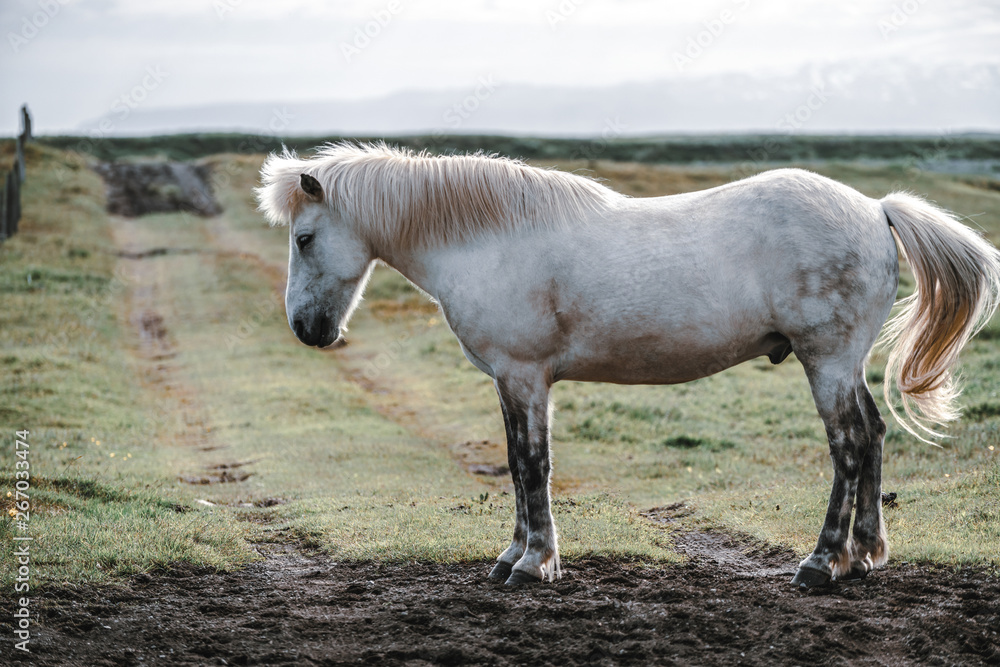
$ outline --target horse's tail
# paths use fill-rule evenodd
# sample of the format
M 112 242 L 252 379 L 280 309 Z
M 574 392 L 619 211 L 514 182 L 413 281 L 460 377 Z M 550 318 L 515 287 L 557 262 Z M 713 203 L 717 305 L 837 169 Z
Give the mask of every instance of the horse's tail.
M 960 393 L 954 382 L 952 370 L 963 347 L 991 318 L 1000 302 L 1000 252 L 976 232 L 961 223 L 950 213 L 918 197 L 894 192 L 880 202 L 916 280 L 916 291 L 900 302 L 902 309 L 887 325 L 883 339 L 889 350 L 884 385 L 885 397 L 890 410 L 901 426 L 919 439 L 926 441 L 925 435 L 942 437 L 933 427 L 955 419 L 960 415 L 954 401 Z M 905 417 L 899 414 L 893 400 L 893 384 L 899 392 Z

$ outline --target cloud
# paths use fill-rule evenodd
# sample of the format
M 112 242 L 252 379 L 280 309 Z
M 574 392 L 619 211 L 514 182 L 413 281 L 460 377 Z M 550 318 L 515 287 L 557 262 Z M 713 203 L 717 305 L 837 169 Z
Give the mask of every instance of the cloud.
M 848 61 L 903 63 L 896 68 L 907 78 L 949 64 L 1000 63 L 1000 23 L 994 3 L 963 0 L 937 4 L 922 0 L 878 0 L 829 3 L 816 0 L 719 0 L 708 3 L 655 0 L 457 0 L 438 2 L 398 1 L 400 9 L 357 58 L 346 61 L 341 46 L 352 41 L 392 0 L 289 0 L 278 3 L 259 0 L 90 0 L 69 2 L 23 49 L 0 56 L 7 106 L 0 109 L 0 130 L 10 133 L 16 127 L 16 106 L 27 100 L 35 110 L 42 131 L 71 128 L 107 112 L 113 102 L 136 85 L 146 67 L 161 67 L 172 75 L 145 103 L 149 109 L 254 101 L 263 102 L 369 98 L 409 89 L 461 89 L 481 76 L 492 75 L 500 81 L 545 86 L 609 86 L 627 82 L 743 74 L 764 77 L 785 75 L 808 67 Z M 4 3 L 0 18 L 8 31 L 16 31 L 24 18 L 38 11 L 38 0 L 18 0 Z M 693 42 L 705 44 L 688 66 L 678 67 L 676 58 Z M 884 20 L 900 22 L 885 36 L 878 25 Z

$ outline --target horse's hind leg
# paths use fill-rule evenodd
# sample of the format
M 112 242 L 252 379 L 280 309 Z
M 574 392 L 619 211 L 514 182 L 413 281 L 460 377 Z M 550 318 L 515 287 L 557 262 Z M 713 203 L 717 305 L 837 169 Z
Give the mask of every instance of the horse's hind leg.
M 831 578 L 849 575 L 857 568 L 871 569 L 856 557 L 849 544 L 851 516 L 859 485 L 863 481 L 862 491 L 867 496 L 872 493 L 871 487 L 879 482 L 869 471 L 875 453 L 870 451 L 873 440 L 881 441 L 878 423 L 872 421 L 867 404 L 870 395 L 864 383 L 862 363 L 828 358 L 817 361 L 807 357 L 804 362 L 817 408 L 826 428 L 834 470 L 834 478 L 826 518 L 815 549 L 811 555 L 801 562 L 792 584 L 809 587 L 826 584 Z M 869 527 L 871 519 L 867 506 L 862 516 L 865 530 Z M 872 534 L 860 536 L 871 545 Z
M 852 556 L 851 570 L 839 576 L 840 579 L 864 578 L 871 569 L 882 565 L 888 560 L 888 546 L 882 514 L 881 493 L 881 476 L 883 444 L 886 427 L 868 387 L 862 384 L 858 391 L 860 400 L 864 409 L 868 427 L 869 443 L 860 469 L 852 538 L 849 550 Z
M 517 461 L 517 451 L 520 424 L 505 404 L 504 397 L 496 383 L 500 404 L 504 420 L 507 443 L 508 464 L 515 492 L 515 523 L 513 536 L 511 544 L 498 558 L 497 563 L 489 574 L 491 580 L 504 582 L 510 577 L 513 566 L 522 556 L 525 550 L 528 530 L 526 501 L 521 483 L 519 469 Z

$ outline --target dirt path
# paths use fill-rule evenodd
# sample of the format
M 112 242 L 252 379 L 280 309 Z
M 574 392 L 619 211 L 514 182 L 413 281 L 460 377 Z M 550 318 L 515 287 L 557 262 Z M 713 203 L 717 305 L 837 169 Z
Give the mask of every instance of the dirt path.
M 176 255 L 181 256 L 205 252 L 200 248 L 156 245 L 162 238 L 150 235 L 149 230 L 125 217 L 111 216 L 111 227 L 120 257 L 117 273 L 128 277 L 129 289 L 121 306 L 120 321 L 127 323 L 133 331 L 132 344 L 128 351 L 135 359 L 147 389 L 165 414 L 174 418 L 163 425 L 170 443 L 191 448 L 189 468 L 183 471 L 182 481 L 195 484 L 223 481 L 222 476 L 230 474 L 228 470 L 201 469 L 205 465 L 201 454 L 221 448 L 213 440 L 207 414 L 197 388 L 187 381 L 178 364 L 181 351 L 172 332 L 176 304 L 164 295 L 171 277 L 170 268 L 161 258 Z
M 46 594 L 32 661 L 39 665 L 331 665 L 348 664 L 603 665 L 686 664 L 719 665 L 829 664 L 860 665 L 959 665 L 1000 664 L 1000 582 L 977 571 L 953 572 L 909 565 L 879 572 L 862 583 L 805 594 L 791 589 L 786 574 L 771 573 L 773 558 L 739 552 L 750 573 L 695 556 L 689 565 L 660 568 L 594 558 L 567 564 L 561 582 L 517 590 L 486 582 L 489 564 L 350 564 L 291 549 L 270 549 L 265 560 L 240 572 L 225 574 L 183 567 L 102 589 L 63 590 Z

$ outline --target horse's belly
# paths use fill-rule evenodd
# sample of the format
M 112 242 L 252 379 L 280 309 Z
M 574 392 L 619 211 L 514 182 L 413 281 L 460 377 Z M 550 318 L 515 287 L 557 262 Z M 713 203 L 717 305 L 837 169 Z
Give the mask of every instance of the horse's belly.
M 678 384 L 709 376 L 748 360 L 768 354 L 776 363 L 785 357 L 790 350 L 788 340 L 776 333 L 750 335 L 743 339 L 734 339 L 709 343 L 658 336 L 634 336 L 611 341 L 595 341 L 595 345 L 576 345 L 574 351 L 564 359 L 556 374 L 558 379 L 626 384 Z

